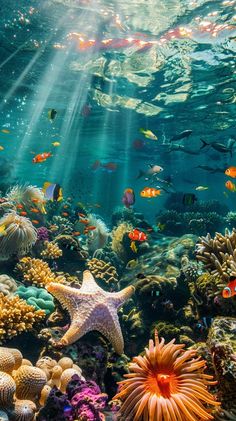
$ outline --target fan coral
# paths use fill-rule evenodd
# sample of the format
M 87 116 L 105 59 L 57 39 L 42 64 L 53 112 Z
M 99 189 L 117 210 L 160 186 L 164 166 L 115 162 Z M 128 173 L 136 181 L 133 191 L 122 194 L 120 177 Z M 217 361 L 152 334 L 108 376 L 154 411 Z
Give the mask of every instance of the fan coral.
M 16 204 L 19 203 L 23 205 L 27 208 L 33 207 L 32 206 L 32 204 L 42 212 L 45 213 L 44 204 L 44 195 L 41 189 L 35 186 L 29 185 L 16 185 L 7 193 L 6 197 L 9 202 L 12 202 Z
M 181 344 L 175 345 L 173 340 L 165 345 L 163 337 L 160 342 L 156 331 L 155 333 L 155 345 L 153 340 L 149 340 L 149 347 L 145 349 L 145 355 L 136 357 L 133 360 L 129 365 L 130 372 L 124 376 L 128 379 L 120 382 L 120 390 L 114 399 L 120 398 L 123 402 L 121 409 L 121 419 L 127 421 L 155 420 L 164 421 L 170 420 L 174 421 L 178 419 L 182 421 L 199 421 L 199 416 L 206 420 L 214 419 L 209 409 L 204 407 L 204 403 L 215 406 L 220 404 L 214 400 L 212 395 L 206 389 L 207 385 L 216 384 L 212 381 L 212 376 L 203 373 L 205 366 L 205 361 L 200 358 L 193 358 L 197 355 L 195 350 L 189 350 L 183 351 L 184 345 Z
M 45 241 L 44 245 L 45 249 L 41 252 L 41 256 L 47 259 L 57 259 L 63 255 L 62 251 L 59 247 L 57 243 L 53 242 Z
M 32 305 L 38 310 L 44 310 L 47 315 L 51 313 L 55 310 L 55 306 L 53 298 L 45 289 L 31 286 L 32 287 L 26 287 L 22 285 L 16 290 L 15 295 L 16 295 L 25 300 L 26 300 L 27 304 Z
M 16 291 L 17 287 L 17 285 L 14 279 L 11 277 L 5 274 L 1 274 L 3 275 L 0 275 L 0 292 L 1 292 L 5 295 L 11 295 Z
M 96 258 L 93 258 L 87 262 L 87 264 L 88 268 L 96 279 L 100 279 L 108 285 L 109 287 L 114 286 L 118 283 L 118 276 L 116 270 L 116 268 L 110 264 Z
M 40 287 L 44 287 L 46 285 L 51 282 L 64 282 L 64 276 L 56 276 L 51 270 L 48 264 L 42 260 L 28 257 L 24 257 L 26 258 L 21 259 L 19 263 L 16 265 L 16 269 L 23 273 L 23 277 L 24 281 L 25 281 Z
M 34 307 L 29 305 L 23 300 L 16 296 L 11 298 L 6 296 L 4 296 L 1 292 L 0 297 L 0 342 L 8 338 L 9 339 L 23 332 L 29 330 L 33 327 L 34 323 L 41 321 L 45 316 L 45 312 L 42 310 L 35 311 Z
M 0 260 L 8 260 L 11 256 L 16 255 L 24 255 L 35 243 L 37 239 L 37 231 L 33 226 L 30 220 L 24 217 L 18 215 L 15 211 L 5 214 L 0 220 L 0 226 L 4 226 L 6 234 L 0 238 Z
M 225 235 L 218 233 L 216 233 L 214 238 L 211 238 L 210 233 L 205 237 L 200 237 L 200 242 L 196 246 L 196 253 L 198 260 L 204 263 L 205 267 L 209 270 L 212 275 L 220 275 L 225 282 L 229 282 L 231 276 L 236 276 L 236 229 L 233 229 L 231 233 L 226 229 L 225 231 Z
M 89 232 L 87 236 L 87 246 L 89 251 L 93 253 L 95 250 L 103 248 L 106 244 L 108 239 L 108 230 L 105 224 L 102 220 L 97 218 L 94 214 L 89 214 L 88 216 L 89 224 L 97 228 Z

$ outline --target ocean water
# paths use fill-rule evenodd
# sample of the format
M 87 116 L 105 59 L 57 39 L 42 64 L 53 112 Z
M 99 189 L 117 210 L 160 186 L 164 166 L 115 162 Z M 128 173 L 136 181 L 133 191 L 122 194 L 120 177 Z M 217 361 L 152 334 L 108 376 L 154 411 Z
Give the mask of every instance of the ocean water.
M 127 358 L 131 358 L 142 350 L 153 333 L 154 324 L 161 320 L 179 326 L 187 324 L 181 318 L 181 310 L 192 296 L 186 284 L 178 283 L 183 255 L 196 264 L 195 246 L 199 237 L 236 228 L 235 198 L 236 194 L 236 133 L 235 128 L 236 106 L 236 2 L 232 0 L 219 1 L 211 0 L 131 0 L 127 1 L 85 0 L 1 0 L 0 43 L 0 189 L 2 201 L 10 201 L 17 214 L 30 220 L 35 228 L 47 227 L 50 241 L 57 241 L 58 234 L 70 235 L 88 255 L 80 260 L 66 250 L 60 259 L 45 259 L 52 271 L 77 276 L 81 281 L 83 269 L 88 269 L 88 261 L 95 257 L 103 259 L 105 246 L 108 260 L 115 268 L 119 282 L 114 284 L 98 284 L 107 291 L 113 292 L 137 283 L 142 277 L 154 275 L 177 278 L 177 296 L 173 290 L 150 287 L 148 298 L 144 295 L 128 305 L 123 312 L 122 327 Z M 203 310 L 198 308 L 189 322 L 192 332 L 188 345 L 206 341 L 210 326 L 215 316 L 235 317 L 235 296 L 230 308 L 206 302 Z M 45 214 L 36 201 L 27 206 L 21 196 L 12 200 L 7 198 L 14 187 L 30 185 L 42 189 L 47 181 L 61 189 L 63 201 L 44 197 Z M 115 381 L 121 379 L 128 361 L 116 360 L 116 368 L 110 354 L 105 363 L 100 361 L 93 378 L 110 398 L 116 394 Z M 32 335 L 5 339 L 1 343 L 17 347 L 35 363 L 40 356 L 48 353 L 54 358 L 57 354 L 39 341 L 32 345 Z M 16 278 L 18 287 L 24 283 L 15 268 L 21 257 L 42 258 L 40 246 L 21 253 L 14 252 L 0 259 L 0 273 Z M 113 246 L 115 231 L 122 223 L 129 224 L 121 253 Z M 82 364 L 86 379 L 90 379 L 91 371 L 86 372 L 85 353 L 77 351 L 75 363 Z M 132 308 L 139 317 L 139 334 L 128 323 Z M 106 245 L 100 238 L 93 242 L 92 232 L 99 229 L 109 233 Z M 96 335 L 85 341 L 88 347 L 105 346 Z M 0 253 L 1 258 L 1 239 L 5 229 L 4 211 L 1 210 Z M 187 235 L 193 244 L 182 251 L 181 239 Z M 46 321 L 37 331 L 37 335 L 52 325 Z M 127 189 L 131 189 L 132 202 L 125 203 Z M 167 341 L 176 336 L 173 330 L 167 333 Z M 142 237 L 133 238 L 131 234 L 135 228 Z M 71 321 L 65 313 L 61 326 Z M 230 279 L 222 278 L 223 285 L 218 295 Z M 52 415 L 47 418 L 37 418 L 42 421 L 54 419 Z M 224 401 L 223 409 L 232 409 Z M 63 230 L 66 223 L 70 225 L 69 231 Z M 178 251 L 173 241 L 180 241 Z M 171 314 L 173 304 L 178 310 Z M 209 297 L 207 288 L 202 296 Z M 52 218 L 63 217 L 64 222 Z M 160 261 L 164 259 L 167 263 L 163 266 Z M 170 256 L 173 247 L 175 256 Z

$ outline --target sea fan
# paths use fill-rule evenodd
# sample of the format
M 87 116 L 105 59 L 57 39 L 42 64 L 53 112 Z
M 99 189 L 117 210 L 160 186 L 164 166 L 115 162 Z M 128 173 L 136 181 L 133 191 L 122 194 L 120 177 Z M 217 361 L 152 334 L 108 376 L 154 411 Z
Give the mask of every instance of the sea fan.
M 4 226 L 4 234 L 0 238 L 0 260 L 8 260 L 11 256 L 15 254 L 19 256 L 25 254 L 35 243 L 37 239 L 37 231 L 34 227 L 29 219 L 24 217 L 19 216 L 16 212 L 12 211 L 12 212 L 5 214 L 0 220 L 0 226 Z
M 16 204 L 18 203 L 23 205 L 27 208 L 32 207 L 33 204 L 33 206 L 38 208 L 41 212 L 45 213 L 44 206 L 43 207 L 44 201 L 44 196 L 43 191 L 39 188 L 35 186 L 29 185 L 16 185 L 7 193 L 6 197 L 8 201 Z
M 173 340 L 165 345 L 164 338 L 159 342 L 157 332 L 155 332 L 155 346 L 153 340 L 149 340 L 149 347 L 145 349 L 145 355 L 141 356 L 135 357 L 129 367 L 130 373 L 125 375 L 127 379 L 120 382 L 120 391 L 113 399 L 120 399 L 124 402 L 121 407 L 121 416 L 120 420 L 131 421 L 180 421 L 189 421 L 210 420 L 214 418 L 211 414 L 210 405 L 216 406 L 220 405 L 207 390 L 207 386 L 216 383 L 211 381 L 213 377 L 203 373 L 205 366 L 205 361 L 200 358 L 193 358 L 197 355 L 195 350 L 182 350 L 185 345 L 175 345 Z M 203 406 L 207 404 L 207 409 Z
M 93 253 L 94 251 L 98 249 L 102 249 L 106 244 L 108 239 L 108 235 L 109 235 L 108 229 L 104 222 L 93 214 L 89 214 L 87 218 L 89 221 L 90 226 L 93 226 L 97 228 L 89 232 L 87 238 L 87 242 L 88 250 Z

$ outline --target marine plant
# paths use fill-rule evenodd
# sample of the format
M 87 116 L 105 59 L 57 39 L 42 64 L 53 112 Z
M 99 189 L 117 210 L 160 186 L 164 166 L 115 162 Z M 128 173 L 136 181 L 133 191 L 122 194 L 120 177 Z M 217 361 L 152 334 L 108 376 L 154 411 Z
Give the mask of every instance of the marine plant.
M 21 256 L 28 252 L 31 248 L 37 241 L 37 232 L 29 219 L 18 215 L 14 210 L 4 215 L 0 220 L 0 226 L 4 226 L 5 233 L 0 238 L 0 260 L 8 260 L 11 256 L 16 255 Z
M 21 204 L 28 208 L 32 207 L 32 205 L 37 208 L 42 212 L 45 212 L 44 207 L 44 195 L 42 189 L 32 185 L 14 185 L 8 192 L 6 196 L 7 200 L 16 204 Z
M 27 304 L 34 306 L 37 310 L 44 310 L 46 314 L 47 315 L 51 313 L 55 310 L 55 306 L 53 298 L 45 289 L 32 286 L 26 287 L 22 285 L 20 286 L 19 286 L 15 292 L 15 296 L 16 295 L 23 299 L 27 302 Z
M 148 420 L 150 421 L 161 420 L 165 421 L 178 419 L 182 421 L 198 421 L 200 417 L 205 420 L 210 420 L 214 418 L 211 414 L 213 408 L 220 405 L 207 390 L 207 386 L 216 384 L 210 375 L 204 374 L 206 364 L 203 359 L 197 358 L 195 350 L 187 350 L 183 351 L 184 345 L 182 344 L 175 345 L 173 340 L 166 344 L 163 337 L 160 342 L 156 331 L 155 333 L 155 342 L 150 339 L 148 348 L 145 348 L 144 356 L 138 355 L 129 365 L 129 373 L 125 375 L 126 379 L 118 383 L 120 388 L 114 399 L 122 399 L 122 405 L 120 411 L 121 415 L 120 419 L 127 421 L 137 421 Z

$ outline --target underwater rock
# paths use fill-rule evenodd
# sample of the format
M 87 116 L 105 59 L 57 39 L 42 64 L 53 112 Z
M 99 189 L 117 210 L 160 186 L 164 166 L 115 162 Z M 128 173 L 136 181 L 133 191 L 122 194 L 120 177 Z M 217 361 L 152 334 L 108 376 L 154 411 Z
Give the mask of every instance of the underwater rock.
M 34 287 L 32 286 L 26 287 L 22 285 L 23 286 L 19 286 L 15 292 L 15 295 L 17 295 L 21 298 L 25 300 L 28 304 L 33 306 L 38 310 L 44 310 L 47 316 L 55 310 L 55 306 L 53 298 L 45 289 L 41 288 Z

